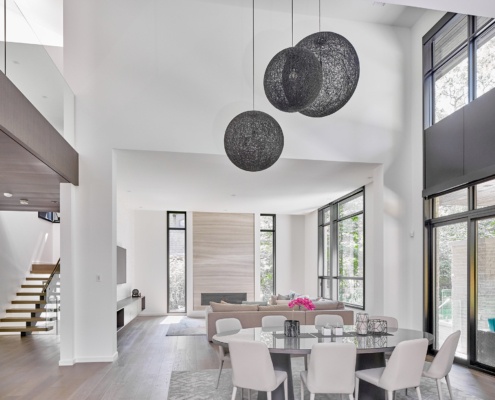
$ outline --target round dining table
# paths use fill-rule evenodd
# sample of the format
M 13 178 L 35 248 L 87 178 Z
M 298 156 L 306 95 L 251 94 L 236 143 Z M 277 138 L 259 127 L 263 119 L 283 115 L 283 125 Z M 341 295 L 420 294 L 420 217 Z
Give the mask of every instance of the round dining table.
M 284 335 L 284 326 L 268 328 L 257 327 L 225 332 L 214 335 L 212 339 L 215 344 L 227 347 L 231 340 L 251 340 L 263 342 L 267 345 L 276 370 L 286 371 L 288 376 L 289 400 L 294 400 L 294 394 L 292 378 L 291 355 L 296 354 L 303 355 L 311 353 L 312 346 L 317 343 L 327 343 L 338 342 L 355 344 L 357 349 L 356 370 L 361 370 L 370 368 L 385 367 L 385 353 L 391 352 L 401 341 L 423 338 L 428 338 L 430 345 L 433 341 L 433 335 L 429 333 L 410 329 L 388 329 L 387 333 L 378 334 L 358 335 L 355 331 L 355 325 L 344 326 L 343 334 L 338 336 L 334 335 L 326 336 L 322 334 L 322 327 L 317 325 L 301 325 L 299 337 L 288 337 Z M 367 382 L 360 380 L 359 396 L 361 400 L 369 399 L 377 400 L 386 399 L 385 391 Z M 272 392 L 272 400 L 284 399 L 283 384 Z M 258 399 L 266 399 L 266 393 L 259 393 Z M 338 360 L 329 360 L 329 362 L 338 362 Z

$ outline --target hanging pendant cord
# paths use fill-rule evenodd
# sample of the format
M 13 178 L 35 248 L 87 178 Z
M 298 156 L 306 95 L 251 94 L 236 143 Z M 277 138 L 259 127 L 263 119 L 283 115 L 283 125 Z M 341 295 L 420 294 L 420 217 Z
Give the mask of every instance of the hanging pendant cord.
M 292 0 L 292 8 L 291 12 L 292 16 L 292 47 L 294 47 L 294 1 Z
M 252 39 L 253 41 L 252 48 L 253 52 L 252 63 L 252 73 L 253 89 L 252 93 L 253 107 L 253 112 L 255 109 L 255 63 L 254 59 L 255 51 L 255 42 L 254 44 L 255 30 L 254 19 L 255 17 L 254 0 L 252 0 L 252 18 L 253 30 L 252 35 L 253 35 Z
M 321 32 L 321 0 L 319 0 L 319 32 Z

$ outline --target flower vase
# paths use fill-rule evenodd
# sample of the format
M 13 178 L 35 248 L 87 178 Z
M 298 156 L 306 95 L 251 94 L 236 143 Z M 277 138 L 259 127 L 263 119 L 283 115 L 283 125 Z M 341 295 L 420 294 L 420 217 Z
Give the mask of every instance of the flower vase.
M 284 324 L 284 335 L 288 337 L 298 337 L 300 333 L 300 322 L 297 320 L 286 320 Z

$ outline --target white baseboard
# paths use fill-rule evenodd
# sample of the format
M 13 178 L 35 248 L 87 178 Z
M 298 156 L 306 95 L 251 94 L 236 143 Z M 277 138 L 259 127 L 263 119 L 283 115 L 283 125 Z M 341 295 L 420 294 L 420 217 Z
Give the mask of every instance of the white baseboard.
M 75 360 L 73 359 L 65 359 L 63 360 L 59 360 L 59 366 L 73 366 L 75 362 Z
M 118 358 L 118 352 L 115 352 L 112 356 L 106 357 L 79 357 L 75 359 L 75 363 L 81 363 L 100 362 L 113 362 L 117 360 Z

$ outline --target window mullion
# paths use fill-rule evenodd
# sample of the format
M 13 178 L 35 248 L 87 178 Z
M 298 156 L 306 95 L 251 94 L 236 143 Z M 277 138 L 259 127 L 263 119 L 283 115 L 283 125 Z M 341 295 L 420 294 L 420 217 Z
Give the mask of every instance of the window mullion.
M 476 92 L 476 42 L 474 34 L 475 32 L 475 17 L 472 16 L 468 18 L 468 56 L 468 102 L 471 102 L 477 97 Z

